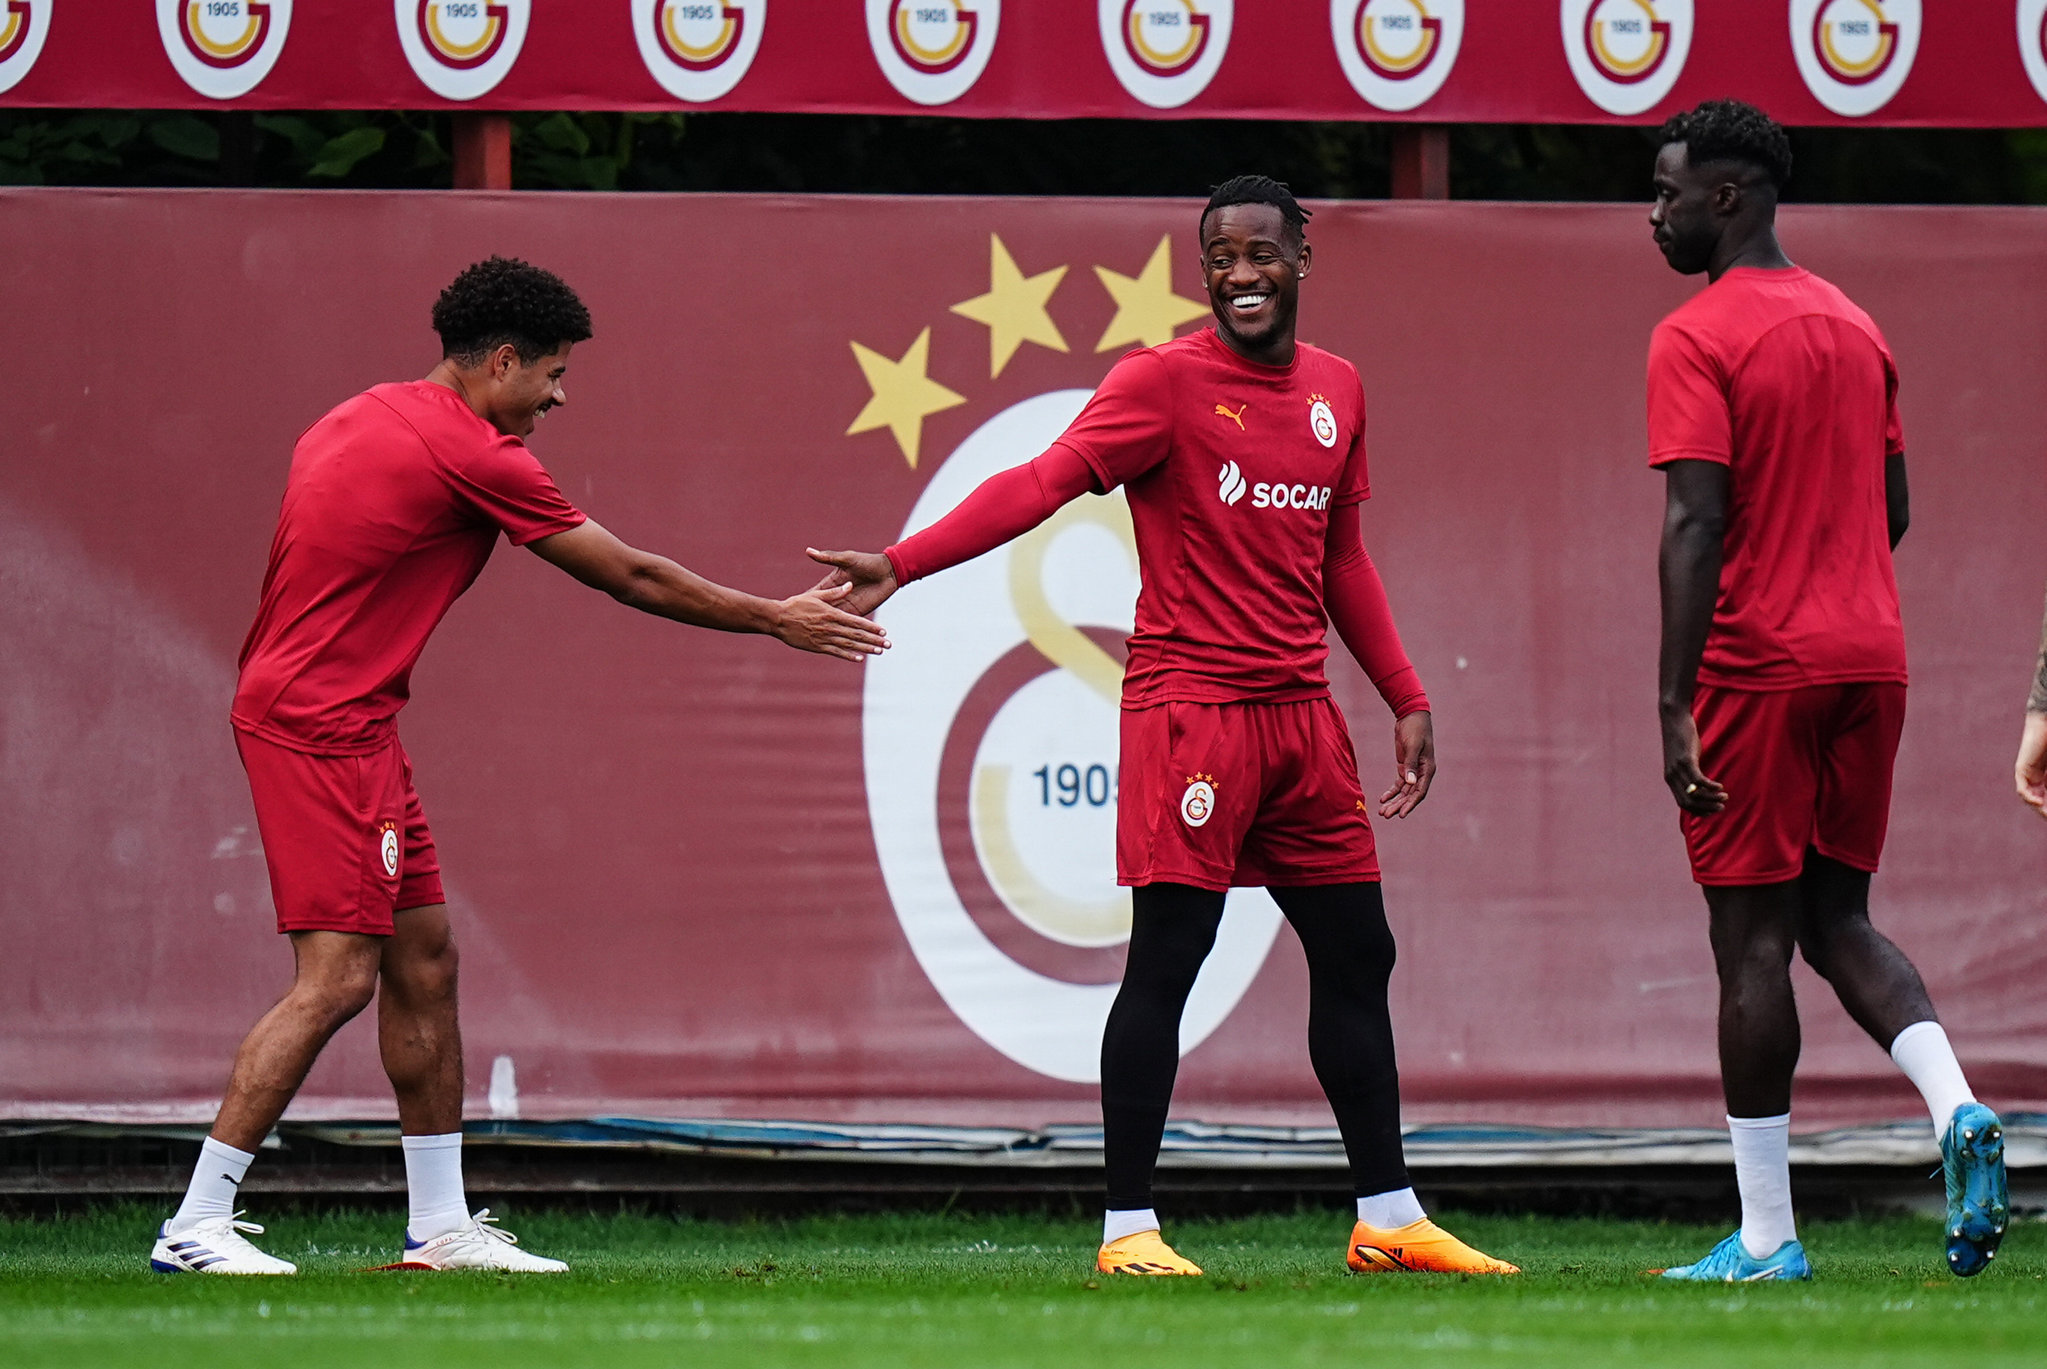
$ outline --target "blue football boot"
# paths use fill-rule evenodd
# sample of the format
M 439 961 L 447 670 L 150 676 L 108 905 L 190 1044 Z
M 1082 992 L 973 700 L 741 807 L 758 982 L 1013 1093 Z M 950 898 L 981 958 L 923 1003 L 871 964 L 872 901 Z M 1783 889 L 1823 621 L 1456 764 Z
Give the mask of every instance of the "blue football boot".
M 1728 1283 L 1779 1280 L 1810 1281 L 1812 1269 L 1801 1244 L 1795 1240 L 1786 1241 L 1767 1257 L 1758 1259 L 1748 1254 L 1737 1231 L 1717 1244 L 1704 1258 L 1693 1264 L 1664 1270 L 1661 1276 L 1666 1279 Z
M 1947 1201 L 1947 1256 L 1951 1271 L 1958 1277 L 1971 1277 L 1989 1266 L 2004 1235 L 2010 1218 L 2001 1122 L 1994 1111 L 1974 1101 L 1957 1108 L 1940 1140 Z

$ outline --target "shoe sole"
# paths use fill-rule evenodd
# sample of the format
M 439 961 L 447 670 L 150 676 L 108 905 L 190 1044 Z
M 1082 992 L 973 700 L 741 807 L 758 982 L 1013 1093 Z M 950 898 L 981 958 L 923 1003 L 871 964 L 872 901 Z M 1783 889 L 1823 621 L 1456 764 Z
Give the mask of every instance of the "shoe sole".
M 1960 1209 L 1950 1206 L 1947 1253 L 1951 1271 L 1959 1277 L 1972 1277 L 1990 1265 L 2007 1229 L 2009 1218 L 2008 1193 L 2001 1124 L 1994 1121 L 1981 1127 L 1972 1138 L 1965 1138 L 1959 1143 L 1957 1166 L 1961 1173 Z

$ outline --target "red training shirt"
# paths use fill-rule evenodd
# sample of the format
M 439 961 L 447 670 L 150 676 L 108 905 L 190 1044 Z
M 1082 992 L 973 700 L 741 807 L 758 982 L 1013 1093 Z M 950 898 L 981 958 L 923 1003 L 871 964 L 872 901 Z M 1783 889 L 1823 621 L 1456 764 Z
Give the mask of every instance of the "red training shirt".
M 1804 269 L 1733 268 L 1667 317 L 1654 331 L 1647 365 L 1650 465 L 1689 458 L 1728 465 L 1730 493 L 1718 598 L 1698 681 L 1719 687 L 1766 690 L 1855 681 L 1906 682 L 1906 651 L 1888 534 L 1885 457 L 1903 451 L 1895 363 L 1876 324 L 1836 287 Z
M 295 449 L 257 614 L 240 655 L 241 674 L 230 717 L 236 727 L 297 750 L 327 754 L 364 754 L 387 744 L 409 693 L 409 675 L 433 629 L 484 567 L 501 530 L 518 546 L 584 523 L 522 440 L 499 433 L 449 388 L 420 381 L 380 385 L 337 406 L 303 433 Z
M 1258 365 L 1232 351 L 1210 328 L 1124 357 L 1058 441 L 1089 464 L 1104 491 L 1123 485 L 1132 511 L 1142 581 L 1124 686 L 1125 708 L 1166 702 L 1277 702 L 1326 697 L 1327 616 L 1321 583 L 1330 508 L 1356 505 L 1368 498 L 1362 385 L 1352 364 L 1304 343 L 1286 367 Z

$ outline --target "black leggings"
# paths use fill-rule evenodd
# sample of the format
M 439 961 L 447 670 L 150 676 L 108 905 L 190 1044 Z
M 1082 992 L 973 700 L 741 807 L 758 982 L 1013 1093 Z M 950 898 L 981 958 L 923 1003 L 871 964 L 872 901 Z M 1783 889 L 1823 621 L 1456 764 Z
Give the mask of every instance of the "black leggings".
M 1398 1082 L 1387 993 L 1396 950 L 1384 913 L 1379 883 L 1270 890 L 1303 945 L 1310 973 L 1309 1051 L 1312 1065 L 1335 1113 L 1358 1197 L 1396 1190 L 1409 1186 L 1400 1140 Z M 1112 1211 L 1151 1207 L 1152 1181 L 1179 1061 L 1179 1025 L 1188 994 L 1215 939 L 1225 894 L 1177 884 L 1153 884 L 1133 890 L 1134 917 L 1125 975 L 1103 1033 L 1102 1078 L 1107 1205 Z

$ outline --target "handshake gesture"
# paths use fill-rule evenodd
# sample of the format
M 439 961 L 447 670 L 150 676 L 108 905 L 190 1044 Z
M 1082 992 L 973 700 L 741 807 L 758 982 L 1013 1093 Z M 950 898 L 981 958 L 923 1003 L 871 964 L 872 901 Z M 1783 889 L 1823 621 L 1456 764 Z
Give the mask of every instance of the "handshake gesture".
M 869 616 L 899 588 L 892 564 L 885 554 L 853 551 L 823 551 L 807 547 L 807 556 L 831 569 L 811 592 L 823 596 L 835 590 L 844 591 L 832 600 L 841 610 L 864 617 Z

